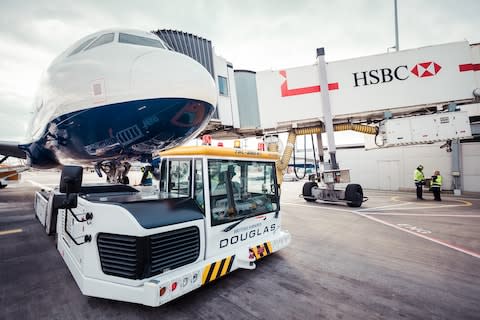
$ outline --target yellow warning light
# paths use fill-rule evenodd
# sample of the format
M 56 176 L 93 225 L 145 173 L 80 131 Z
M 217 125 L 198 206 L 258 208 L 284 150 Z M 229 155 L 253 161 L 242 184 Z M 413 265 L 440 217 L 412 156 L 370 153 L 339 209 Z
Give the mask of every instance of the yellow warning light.
M 241 141 L 239 140 L 234 140 L 234 148 L 240 148 L 241 146 Z

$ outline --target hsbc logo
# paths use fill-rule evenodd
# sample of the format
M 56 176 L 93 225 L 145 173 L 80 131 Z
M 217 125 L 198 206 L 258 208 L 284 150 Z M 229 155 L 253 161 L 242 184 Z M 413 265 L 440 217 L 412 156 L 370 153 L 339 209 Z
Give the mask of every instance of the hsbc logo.
M 411 69 L 411 73 L 418 77 L 430 77 L 435 75 L 441 70 L 441 66 L 434 62 L 429 61 L 431 62 L 428 62 L 420 63 L 416 65 Z
M 375 69 L 353 73 L 354 83 L 354 87 L 373 85 L 383 83 L 388 83 L 396 80 L 401 81 L 407 80 L 412 74 L 419 78 L 435 76 L 441 70 L 441 66 L 434 62 L 431 61 L 419 63 L 410 68 L 408 65 L 401 65 L 394 68 L 387 68 Z

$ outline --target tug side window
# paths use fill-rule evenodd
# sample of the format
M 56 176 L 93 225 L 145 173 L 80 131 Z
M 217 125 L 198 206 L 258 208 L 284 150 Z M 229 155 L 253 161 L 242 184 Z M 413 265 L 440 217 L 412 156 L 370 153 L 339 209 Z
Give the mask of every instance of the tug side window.
M 165 159 L 163 159 L 161 163 L 160 179 L 160 183 L 159 188 L 161 193 L 164 194 L 168 192 L 168 186 L 167 167 L 167 160 Z
M 176 198 L 191 197 L 191 186 L 190 182 L 191 170 L 191 160 L 187 159 L 172 160 L 168 159 L 163 159 L 161 163 L 160 178 L 160 183 L 159 187 L 161 196 L 163 198 Z
M 193 162 L 195 163 L 194 170 L 194 198 L 200 208 L 201 208 L 203 212 L 205 207 L 204 190 L 203 174 L 202 165 L 202 161 L 201 159 L 197 159 Z
M 169 197 L 171 198 L 190 197 L 190 187 L 191 165 L 191 160 L 171 160 L 169 164 L 169 182 L 168 189 Z

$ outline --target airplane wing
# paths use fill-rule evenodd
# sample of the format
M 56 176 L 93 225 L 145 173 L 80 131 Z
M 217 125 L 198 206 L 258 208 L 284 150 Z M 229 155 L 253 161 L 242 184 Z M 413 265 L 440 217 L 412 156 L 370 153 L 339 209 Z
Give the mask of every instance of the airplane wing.
M 25 151 L 19 148 L 19 144 L 18 142 L 4 141 L 0 141 L 0 155 L 5 156 L 9 156 L 17 158 L 26 159 L 26 155 Z
M 29 167 L 24 166 L 22 165 L 8 166 L 4 165 L 0 165 L 0 175 L 3 174 L 1 177 L 2 178 L 8 178 L 8 176 L 3 176 L 7 173 L 11 175 L 13 175 L 29 170 Z

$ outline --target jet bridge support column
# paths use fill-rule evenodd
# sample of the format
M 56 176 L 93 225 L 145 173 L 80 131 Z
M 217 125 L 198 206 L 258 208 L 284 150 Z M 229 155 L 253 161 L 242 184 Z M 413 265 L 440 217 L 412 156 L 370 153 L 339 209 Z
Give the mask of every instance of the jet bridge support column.
M 451 147 L 452 153 L 451 151 L 452 159 L 452 171 L 453 183 L 454 195 L 461 195 L 461 178 L 460 174 L 461 170 L 460 166 L 461 152 L 461 145 L 459 139 L 455 139 L 453 140 L 452 141 Z
M 320 188 L 315 181 L 306 182 L 303 187 L 302 194 L 303 198 L 307 201 L 312 201 L 319 200 L 331 202 L 341 201 L 352 207 L 359 207 L 367 199 L 363 195 L 363 191 L 360 185 L 356 184 L 348 184 L 344 190 L 335 189 L 335 184 L 340 183 L 350 183 L 350 175 L 348 169 L 340 170 L 336 159 L 336 148 L 334 136 L 334 129 L 330 102 L 324 48 L 317 48 L 317 60 L 319 75 L 321 101 L 322 103 L 323 122 L 327 136 L 328 150 L 330 157 L 330 167 L 326 169 L 326 165 L 325 161 L 321 176 L 317 177 L 317 181 L 324 183 Z M 321 133 L 317 133 L 317 141 L 319 149 L 320 160 L 322 163 L 323 157 L 323 145 L 321 137 Z M 345 130 L 345 126 L 337 126 L 338 129 Z
M 336 159 L 336 148 L 334 136 L 334 131 L 329 94 L 325 58 L 325 48 L 317 48 L 317 60 L 319 71 L 320 88 L 320 92 L 322 104 L 322 110 L 324 117 L 324 122 L 325 130 L 327 134 L 328 152 L 329 152 L 332 169 L 338 169 L 338 165 Z

